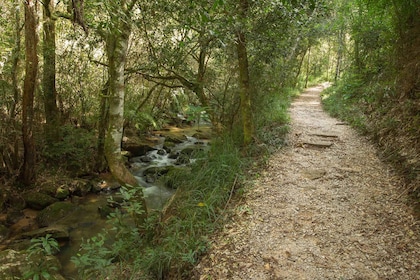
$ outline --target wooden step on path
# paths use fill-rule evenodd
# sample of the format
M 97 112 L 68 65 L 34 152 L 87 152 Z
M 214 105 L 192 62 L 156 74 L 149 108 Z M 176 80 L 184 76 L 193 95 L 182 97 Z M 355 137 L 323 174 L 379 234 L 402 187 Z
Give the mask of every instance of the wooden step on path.
M 335 134 L 326 133 L 322 132 L 315 132 L 317 133 L 313 133 L 309 135 L 314 136 L 326 138 L 338 138 L 339 136 Z
M 305 140 L 301 142 L 303 146 L 308 146 L 320 148 L 327 148 L 332 146 L 333 144 L 333 142 L 327 141 L 319 141 Z

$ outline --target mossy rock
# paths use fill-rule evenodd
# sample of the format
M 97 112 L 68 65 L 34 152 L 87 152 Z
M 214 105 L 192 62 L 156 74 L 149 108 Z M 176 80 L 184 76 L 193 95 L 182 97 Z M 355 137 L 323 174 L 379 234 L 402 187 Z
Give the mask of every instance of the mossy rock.
M 46 182 L 40 186 L 39 191 L 41 193 L 43 193 L 51 196 L 60 200 L 63 200 L 67 198 L 70 194 L 69 188 L 65 185 L 61 185 L 57 186 L 57 182 Z
M 74 180 L 69 183 L 67 187 L 71 194 L 78 196 L 84 196 L 91 192 L 93 189 L 93 182 L 92 182 L 88 180 L 78 179 L 80 180 Z
M 174 167 L 172 166 L 153 166 L 155 167 L 146 168 L 148 169 L 144 170 L 143 175 L 148 175 L 161 176 L 166 174 L 171 171 Z
M 165 139 L 165 143 L 167 142 L 171 142 L 177 144 L 181 143 L 187 140 L 187 137 L 184 135 L 167 135 Z
M 60 199 L 58 200 L 63 200 L 67 198 L 68 196 L 69 198 L 70 193 L 69 189 L 63 186 L 61 186 L 57 188 L 55 194 L 55 198 Z
M 50 234 L 52 238 L 62 241 L 68 241 L 70 237 L 68 227 L 63 225 L 53 225 L 53 226 L 41 228 L 31 231 L 23 233 L 19 236 L 19 239 L 31 239 L 35 238 L 44 237 L 48 234 Z
M 57 186 L 57 182 L 53 181 L 45 181 L 47 182 L 43 182 L 39 187 L 39 192 L 42 193 L 52 196 L 54 196 L 56 192 Z
M 52 277 L 49 279 L 61 280 L 66 279 L 51 268 L 56 268 L 58 272 L 61 268 L 61 265 L 59 261 L 56 257 L 52 256 L 48 256 L 40 258 L 39 255 L 34 255 L 29 258 L 27 253 L 23 251 L 19 251 L 8 249 L 0 252 L 0 279 L 5 280 L 24 279 L 25 273 L 39 267 L 39 264 L 42 262 L 46 272 Z
M 160 179 L 161 177 L 165 175 L 169 172 L 175 167 L 173 166 L 154 166 L 144 170 L 143 174 L 145 178 L 147 183 L 153 183 Z
M 197 150 L 198 150 L 197 148 L 189 147 L 185 148 L 179 153 L 182 155 L 190 156 Z
M 139 142 L 137 142 L 133 140 L 134 141 L 131 141 L 123 142 L 122 147 L 123 150 L 129 152 L 131 157 L 135 157 L 144 155 L 148 152 L 156 149 L 151 145 L 147 144 L 143 144 Z
M 180 154 L 175 163 L 177 165 L 183 165 L 190 164 L 190 156 L 186 154 Z
M 212 139 L 213 136 L 211 131 L 199 131 L 201 132 L 197 132 L 191 136 L 198 139 L 206 140 L 208 140 Z
M 74 210 L 76 206 L 69 202 L 57 202 L 55 203 L 50 205 L 41 211 L 38 215 L 36 219 L 40 227 L 46 227 L 57 222 L 59 220 L 65 217 L 74 211 Z
M 24 200 L 25 200 L 28 207 L 33 209 L 36 210 L 41 210 L 50 205 L 58 201 L 57 199 L 46 194 L 34 191 L 32 191 L 23 195 Z

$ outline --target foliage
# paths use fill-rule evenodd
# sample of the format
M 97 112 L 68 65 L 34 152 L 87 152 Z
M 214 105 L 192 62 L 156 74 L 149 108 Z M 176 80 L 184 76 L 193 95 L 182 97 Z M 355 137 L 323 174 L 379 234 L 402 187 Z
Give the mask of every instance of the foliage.
M 71 258 L 72 261 L 76 266 L 82 279 L 89 279 L 101 273 L 107 274 L 110 270 L 110 266 L 114 258 L 111 254 L 112 251 L 105 245 L 106 239 L 104 232 L 99 234 L 83 242 L 80 250 L 84 253 L 79 253 Z
M 360 100 L 358 99 L 358 95 L 361 89 L 360 83 L 356 80 L 351 80 L 349 79 L 339 83 L 339 85 L 330 87 L 323 92 L 323 104 L 327 111 L 333 116 L 341 119 L 356 127 L 361 131 L 365 133 L 367 132 L 367 127 L 366 118 L 363 112 L 357 105 Z
M 34 280 L 45 279 L 53 279 L 52 274 L 50 273 L 58 271 L 58 267 L 53 266 L 47 261 L 47 256 L 51 256 L 55 254 L 59 251 L 59 247 L 58 243 L 55 239 L 51 237 L 51 234 L 48 234 L 44 237 L 35 238 L 31 240 L 32 245 L 27 249 L 28 255 L 27 257 L 28 261 L 32 263 L 31 267 L 24 275 L 24 279 L 30 279 Z
M 62 167 L 72 171 L 87 171 L 91 170 L 92 166 L 88 165 L 92 163 L 93 153 L 92 147 L 95 143 L 94 137 L 93 133 L 85 129 L 67 125 L 60 127 L 61 141 L 44 146 L 44 150 L 42 154 L 49 164 Z
M 187 120 L 189 121 L 193 121 L 197 124 L 197 128 L 199 131 L 200 127 L 200 123 L 202 120 L 207 121 L 208 121 L 208 116 L 206 110 L 208 110 L 208 108 L 200 106 L 197 106 L 189 105 L 186 111 L 186 113 L 188 116 Z
M 109 215 L 108 222 L 111 228 L 107 228 L 97 235 L 83 242 L 79 253 L 71 259 L 78 269 L 81 279 L 90 279 L 93 277 L 107 274 L 116 268 L 112 264 L 117 260 L 121 262 L 127 262 L 138 256 L 139 251 L 132 248 L 142 248 L 145 241 L 139 230 L 146 226 L 151 222 L 147 219 L 145 225 L 138 223 L 144 220 L 144 212 L 142 203 L 142 190 L 128 185 L 121 187 L 120 191 L 123 201 L 120 205 L 121 208 L 117 209 Z M 117 204 L 111 196 L 109 203 L 115 205 Z
M 239 151 L 229 137 L 214 141 L 207 157 L 196 162 L 190 173 L 183 172 L 175 175 L 180 189 L 164 215 L 159 228 L 159 233 L 153 239 L 145 253 L 144 257 L 138 260 L 140 267 L 151 274 L 154 279 L 162 279 L 170 274 L 181 275 L 191 267 L 202 253 L 206 251 L 208 244 L 207 238 L 218 226 L 216 222 L 219 218 L 230 196 L 230 192 L 235 190 L 237 181 L 245 162 L 241 158 Z
M 164 213 L 165 217 L 161 217 L 158 213 L 149 215 L 145 223 L 137 224 L 136 217 L 144 214 L 136 201 L 140 191 L 131 187 L 123 187 L 121 192 L 124 199 L 122 206 L 109 216 L 110 229 L 91 239 L 84 242 L 78 256 L 72 259 L 79 269 L 82 279 L 107 274 L 112 268 L 116 279 L 118 279 L 118 269 L 111 265 L 115 260 L 125 263 L 131 263 L 131 269 L 151 276 L 155 279 L 163 279 L 170 273 L 182 274 L 196 262 L 199 257 L 207 249 L 207 236 L 213 232 L 218 226 L 217 222 L 233 190 L 237 188 L 237 177 L 240 176 L 243 163 L 239 151 L 229 137 L 215 141 L 208 156 L 202 155 L 193 167 L 191 172 L 179 172 L 174 174 L 179 190 L 174 202 L 170 204 L 171 209 Z
M 391 5 L 386 5 L 384 1 L 350 1 L 346 3 L 351 7 L 348 11 L 353 13 L 352 19 L 348 24 L 352 47 L 347 55 L 351 64 L 342 80 L 325 92 L 324 99 L 324 105 L 333 114 L 347 121 L 369 135 L 381 148 L 384 158 L 393 164 L 407 180 L 407 191 L 418 196 L 419 190 L 418 186 L 420 165 L 418 158 L 420 153 L 418 110 L 418 85 L 420 53 L 417 48 L 420 40 L 420 22 L 415 14 L 418 13 L 418 4 L 415 9 L 412 1 L 395 2 Z

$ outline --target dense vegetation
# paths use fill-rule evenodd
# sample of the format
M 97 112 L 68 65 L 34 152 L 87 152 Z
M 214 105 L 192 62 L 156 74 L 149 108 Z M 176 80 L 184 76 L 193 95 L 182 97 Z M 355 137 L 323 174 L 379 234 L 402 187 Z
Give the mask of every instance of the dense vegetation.
M 412 193 L 418 204 L 420 191 L 420 74 L 419 66 L 420 56 L 420 20 L 419 16 L 420 10 L 419 1 L 406 1 L 394 2 L 390 5 L 384 1 L 358 1 L 353 5 L 344 4 L 340 7 L 345 11 L 354 10 L 353 17 L 341 19 L 343 32 L 349 35 L 348 39 L 343 41 L 343 47 L 346 51 L 343 55 L 343 74 L 336 84 L 325 93 L 325 107 L 335 115 L 343 118 L 369 136 L 379 145 L 384 158 L 391 163 L 403 174 L 407 181 L 403 191 Z
M 336 82 L 325 96 L 325 104 L 331 111 L 345 117 L 352 123 L 371 133 L 384 148 L 386 156 L 403 166 L 410 183 L 409 192 L 418 191 L 420 117 L 419 110 L 419 2 L 414 0 L 389 4 L 382 0 L 368 1 L 359 0 L 337 1 L 328 0 L 282 1 L 217 0 L 213 1 L 69 0 L 62 1 L 8 0 L 0 3 L 0 117 L 0 162 L 1 206 L 4 211 L 13 208 L 13 198 L 30 189 L 36 189 L 46 178 L 75 177 L 109 172 L 125 187 L 126 198 L 132 201 L 125 213 L 114 212 L 109 219 L 116 231 L 106 231 L 85 244 L 80 256 L 74 260 L 80 268 L 80 279 L 90 279 L 95 275 L 112 273 L 116 279 L 138 279 L 150 277 L 154 279 L 172 279 L 185 277 L 207 247 L 207 236 L 215 231 L 223 222 L 225 210 L 233 195 L 244 191 L 244 178 L 254 174 L 270 152 L 279 148 L 287 129 L 287 108 L 291 98 L 298 89 L 321 80 Z M 210 150 L 186 172 L 173 172 L 168 179 L 176 182 L 177 191 L 169 206 L 162 211 L 147 211 L 138 182 L 128 170 L 121 148 L 122 138 L 130 132 L 142 138 L 154 130 L 178 123 L 180 114 L 194 121 L 201 115 L 210 122 L 215 132 Z M 122 218 L 126 213 L 142 218 L 140 222 Z M 116 235 L 120 240 L 109 243 L 109 237 Z

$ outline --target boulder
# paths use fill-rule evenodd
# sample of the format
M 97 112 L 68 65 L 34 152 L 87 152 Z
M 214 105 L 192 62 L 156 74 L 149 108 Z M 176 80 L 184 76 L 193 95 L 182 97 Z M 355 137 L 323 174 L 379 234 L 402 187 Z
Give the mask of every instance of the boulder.
M 172 168 L 173 170 L 173 166 L 155 166 L 148 168 L 142 173 L 145 175 L 154 175 L 161 176 L 167 174 Z
M 179 154 L 179 152 L 172 151 L 174 152 L 170 152 L 168 156 L 169 159 L 174 159 L 178 158 Z
M 57 188 L 57 185 L 60 184 L 56 181 L 45 181 L 47 182 L 43 182 L 39 187 L 39 192 L 42 193 L 49 195 L 53 197 L 55 196 Z
M 177 144 L 181 143 L 187 140 L 187 137 L 185 135 L 179 136 L 181 135 L 167 135 L 165 139 L 165 143 L 168 142 L 169 142 Z
M 175 163 L 176 165 L 180 165 L 189 164 L 190 162 L 190 156 L 186 155 L 188 154 L 183 154 L 181 153 L 177 159 Z
M 104 192 L 106 193 L 113 192 L 117 191 L 121 186 L 122 185 L 115 181 L 111 181 L 103 180 L 95 184 L 93 184 L 93 189 L 92 187 L 93 192 L 97 193 Z
M 36 219 L 40 227 L 46 227 L 51 225 L 55 223 L 59 220 L 63 218 L 68 215 L 74 211 L 75 207 L 72 203 L 68 202 L 57 202 L 55 203 L 50 205 L 41 211 L 38 215 Z
M 19 236 L 19 239 L 29 239 L 43 237 L 47 235 L 47 234 L 51 234 L 51 237 L 59 241 L 68 241 L 70 237 L 69 230 L 67 226 L 61 225 L 54 225 L 52 226 L 46 227 L 23 233 Z
M 38 192 L 43 193 L 51 196 L 60 200 L 63 200 L 67 198 L 70 194 L 69 187 L 65 184 L 60 184 L 59 186 L 57 182 L 44 182 L 40 187 Z
M 163 150 L 164 148 L 167 152 L 171 152 L 171 151 L 176 145 L 176 143 L 168 141 L 165 141 L 164 145 L 163 146 Z
M 24 194 L 23 197 L 25 201 L 27 206 L 35 210 L 41 210 L 50 205 L 58 201 L 56 198 L 52 197 L 49 195 L 35 191 L 31 191 Z
M 157 154 L 163 156 L 167 154 L 167 151 L 164 149 L 158 149 Z
M 93 187 L 93 183 L 91 181 L 82 179 L 77 179 L 79 180 L 74 180 L 70 182 L 68 186 L 67 185 L 69 192 L 73 195 L 80 196 L 84 196 L 91 192 Z
M 135 157 L 144 155 L 148 152 L 156 149 L 151 146 L 146 144 L 144 144 L 128 141 L 127 142 L 123 142 L 122 147 L 123 150 L 130 152 L 131 157 Z
M 185 155 L 190 157 L 197 149 L 192 147 L 186 147 L 188 148 L 184 148 L 180 153 L 181 155 Z

